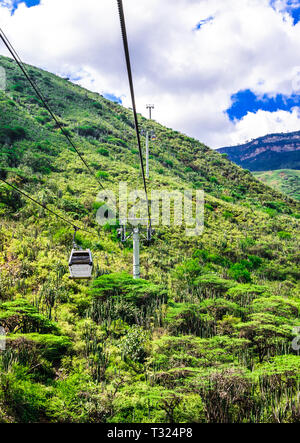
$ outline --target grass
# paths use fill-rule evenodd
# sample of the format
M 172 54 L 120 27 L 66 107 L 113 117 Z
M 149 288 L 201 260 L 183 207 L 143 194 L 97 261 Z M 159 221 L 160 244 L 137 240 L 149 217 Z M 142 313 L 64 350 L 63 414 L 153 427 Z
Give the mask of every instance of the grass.
M 253 172 L 254 176 L 256 177 L 264 183 L 278 191 L 279 191 L 295 199 L 300 200 L 300 170 L 282 169 L 279 170 L 262 172 Z

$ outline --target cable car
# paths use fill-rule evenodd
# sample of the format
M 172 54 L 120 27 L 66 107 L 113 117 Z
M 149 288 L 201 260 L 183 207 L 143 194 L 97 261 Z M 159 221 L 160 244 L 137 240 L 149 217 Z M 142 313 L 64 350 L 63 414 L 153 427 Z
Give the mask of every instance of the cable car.
M 90 249 L 83 250 L 76 245 L 75 237 L 78 229 L 76 226 L 73 239 L 73 248 L 70 255 L 69 261 L 70 279 L 89 279 L 92 277 L 93 263 L 92 255 Z
M 88 279 L 92 277 L 93 264 L 92 255 L 90 250 L 84 250 L 72 249 L 69 261 L 70 278 L 75 279 Z

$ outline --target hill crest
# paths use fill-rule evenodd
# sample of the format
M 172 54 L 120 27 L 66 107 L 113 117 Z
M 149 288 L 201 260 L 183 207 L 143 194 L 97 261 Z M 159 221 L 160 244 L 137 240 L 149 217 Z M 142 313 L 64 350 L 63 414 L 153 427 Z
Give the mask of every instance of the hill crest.
M 222 154 L 227 154 L 229 159 L 240 166 L 251 171 L 264 171 L 280 169 L 300 169 L 300 131 L 288 133 L 269 134 L 243 144 L 231 147 L 226 147 L 216 150 Z

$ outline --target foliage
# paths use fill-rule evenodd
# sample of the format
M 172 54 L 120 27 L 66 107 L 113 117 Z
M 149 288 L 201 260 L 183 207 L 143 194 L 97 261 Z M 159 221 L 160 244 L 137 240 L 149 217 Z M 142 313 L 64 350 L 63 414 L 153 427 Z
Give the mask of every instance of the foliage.
M 132 263 L 131 242 L 119 243 L 115 226 L 98 227 L 94 218 L 102 202 L 97 201 L 98 186 L 42 106 L 11 60 L 0 56 L 7 73 L 8 92 L 0 91 L 0 177 L 87 230 L 77 232 L 76 241 L 81 248 L 91 248 L 95 267 L 92 281 L 75 281 L 68 278 L 68 260 L 72 243 L 73 229 L 4 184 L 0 184 L 0 323 L 7 335 L 5 352 L 0 351 L 0 422 L 114 423 L 119 422 L 183 423 L 200 422 L 275 422 L 292 423 L 300 420 L 297 392 L 299 380 L 299 357 L 291 345 L 299 319 L 299 255 L 298 251 L 299 203 L 260 183 L 249 173 L 198 141 L 139 116 L 139 123 L 148 131 L 156 130 L 157 140 L 151 147 L 149 192 L 153 189 L 170 190 L 201 189 L 205 190 L 205 226 L 202 236 L 186 237 L 183 227 L 159 225 L 151 245 L 143 244 L 141 250 L 141 272 L 143 279 L 135 280 L 131 277 Z M 140 188 L 141 179 L 132 112 L 93 93 L 37 68 L 28 67 L 30 73 L 38 82 L 54 111 L 91 168 L 110 190 L 118 192 L 119 181 L 127 181 L 129 190 Z
M 0 304 L 0 323 L 9 331 L 14 333 L 18 332 L 27 333 L 37 332 L 42 334 L 49 332 L 57 332 L 58 330 L 57 325 L 38 313 L 36 308 L 24 300 L 15 300 L 17 301 L 7 302 Z

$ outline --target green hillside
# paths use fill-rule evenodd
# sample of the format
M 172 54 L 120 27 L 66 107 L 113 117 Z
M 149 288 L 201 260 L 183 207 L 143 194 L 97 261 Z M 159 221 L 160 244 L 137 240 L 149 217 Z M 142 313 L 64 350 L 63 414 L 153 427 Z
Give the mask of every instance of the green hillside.
M 282 169 L 284 170 L 279 170 L 253 173 L 257 178 L 269 186 L 295 199 L 300 200 L 300 170 L 290 170 Z
M 95 266 L 92 282 L 71 281 L 68 276 L 68 260 L 72 244 L 72 228 L 18 194 L 5 184 L 0 185 L 0 324 L 7 332 L 6 350 L 0 352 L 0 422 L 85 422 L 105 423 L 128 422 L 165 423 L 264 422 L 298 422 L 300 418 L 299 387 L 299 353 L 292 348 L 295 327 L 299 325 L 299 203 L 256 180 L 250 172 L 242 169 L 198 141 L 139 116 L 141 128 L 155 130 L 157 139 L 151 149 L 151 177 L 148 189 L 203 189 L 205 193 L 205 228 L 203 236 L 186 238 L 184 228 L 158 227 L 152 244 L 141 250 L 141 280 L 132 280 L 132 242 L 119 243 L 115 227 L 97 225 L 95 218 L 99 203 L 95 201 L 100 188 L 38 101 L 13 62 L 0 56 L 0 64 L 7 70 L 8 86 L 6 92 L 0 92 L 0 176 L 61 215 L 98 234 L 78 232 L 78 243 L 92 250 Z M 132 114 L 129 110 L 47 72 L 27 67 L 79 149 L 107 189 L 118 190 L 119 181 L 127 181 L 134 190 L 143 188 Z

